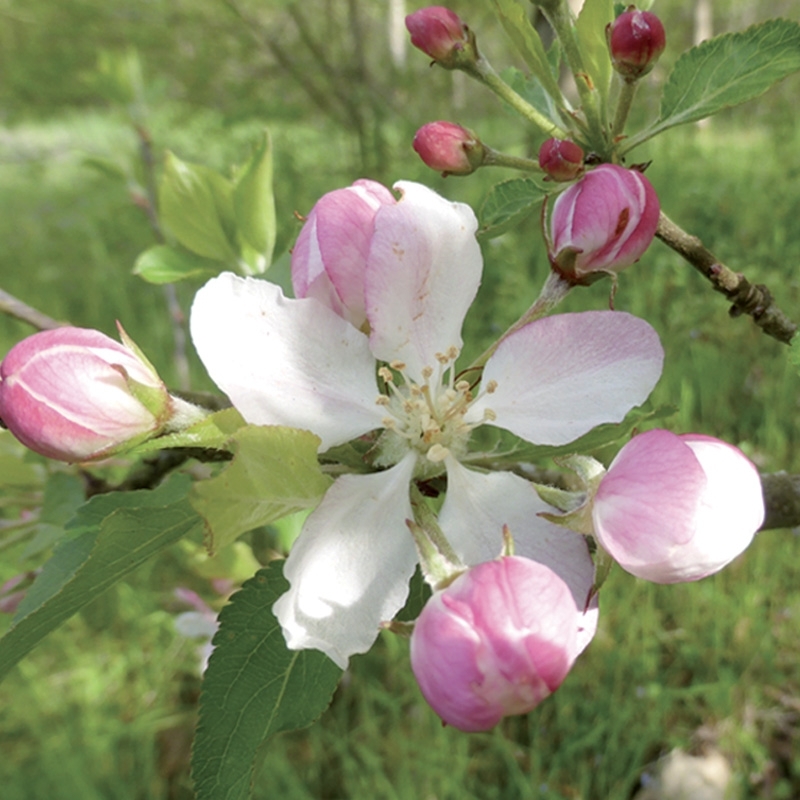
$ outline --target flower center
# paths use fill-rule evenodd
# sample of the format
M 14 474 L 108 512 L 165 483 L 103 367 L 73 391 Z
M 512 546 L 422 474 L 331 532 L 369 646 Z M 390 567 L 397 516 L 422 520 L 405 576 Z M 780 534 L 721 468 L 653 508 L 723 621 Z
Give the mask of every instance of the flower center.
M 472 430 L 484 422 L 495 420 L 495 413 L 489 409 L 485 410 L 482 419 L 476 422 L 466 422 L 465 417 L 470 405 L 477 399 L 468 380 L 456 380 L 455 362 L 459 350 L 453 346 L 444 353 L 436 353 L 437 368 L 426 366 L 422 371 L 423 383 L 418 383 L 410 379 L 403 362 L 393 362 L 379 369 L 379 375 L 386 384 L 386 394 L 379 395 L 376 402 L 386 408 L 387 414 L 382 420 L 388 434 L 384 455 L 393 463 L 410 450 L 415 450 L 432 465 L 438 465 L 451 453 L 458 459 L 466 453 L 469 436 Z M 496 390 L 496 382 L 492 381 L 480 393 L 490 394 Z

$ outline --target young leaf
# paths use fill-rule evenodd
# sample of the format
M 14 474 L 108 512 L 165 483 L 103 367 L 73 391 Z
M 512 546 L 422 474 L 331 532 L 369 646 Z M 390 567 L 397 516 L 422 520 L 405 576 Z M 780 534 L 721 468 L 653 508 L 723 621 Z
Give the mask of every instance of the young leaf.
M 315 506 L 329 486 L 331 479 L 321 472 L 317 460 L 318 438 L 310 432 L 277 426 L 248 426 L 236 432 L 232 438 L 236 454 L 232 463 L 215 478 L 195 484 L 191 494 L 192 505 L 205 518 L 210 539 L 209 550 L 214 551 L 230 543 L 243 533 L 292 513 Z
M 244 167 L 234 189 L 234 206 L 238 230 L 246 242 L 259 254 L 263 257 L 263 271 L 270 264 L 275 243 L 276 231 L 276 215 L 272 182 L 273 178 L 273 168 L 271 144 L 268 132 L 265 131 L 258 147 L 249 161 Z
M 728 107 L 734 106 L 759 96 L 774 84 L 800 69 L 800 24 L 784 19 L 774 19 L 751 27 L 742 32 L 722 35 L 702 43 L 684 53 L 677 61 L 664 88 L 659 119 L 655 123 L 626 142 L 623 149 L 627 151 L 668 128 L 702 119 Z
M 562 124 L 556 104 L 537 79 L 527 76 L 518 69 L 512 67 L 503 70 L 501 77 L 521 96 L 542 114 L 558 126 Z
M 123 492 L 97 496 L 83 506 L 67 527 L 66 536 L 27 593 L 19 607 L 10 628 L 0 640 L 0 679 L 49 633 L 104 591 L 158 552 L 192 531 L 202 531 L 202 521 L 186 500 L 191 481 L 188 476 L 178 475 L 153 491 Z
M 233 210 L 232 187 L 223 177 L 202 166 L 183 162 L 171 153 L 167 153 L 159 194 L 159 207 L 162 221 L 184 247 L 203 257 L 226 262 L 236 261 L 236 255 L 230 235 L 234 216 Z
M 612 72 L 612 66 L 605 34 L 605 28 L 614 18 L 612 0 L 585 0 L 576 23 L 576 32 L 585 68 L 600 96 L 601 108 L 607 109 L 610 84 Z
M 137 455 L 147 454 L 168 448 L 197 448 L 223 450 L 235 432 L 246 425 L 238 410 L 230 408 L 213 413 L 199 422 L 183 430 L 148 440 L 136 446 L 130 452 Z
M 478 235 L 483 238 L 492 238 L 503 233 L 523 219 L 537 206 L 542 202 L 548 192 L 530 178 L 515 178 L 496 184 L 489 192 L 480 210 L 479 216 L 481 225 Z
M 548 61 L 543 45 L 538 33 L 527 17 L 524 8 L 515 0 L 493 0 L 496 12 L 508 36 L 523 58 L 527 66 L 542 85 L 548 94 L 558 103 L 565 105 L 562 93 Z
M 219 616 L 220 628 L 213 641 L 215 647 L 205 674 L 200 700 L 200 714 L 192 756 L 192 774 L 197 800 L 245 800 L 250 797 L 260 748 L 268 738 L 281 731 L 306 727 L 328 707 L 342 671 L 321 652 L 313 650 L 288 651 L 280 627 L 271 610 L 272 604 L 289 588 L 278 563 L 274 562 L 269 568 L 262 569 L 237 592 Z
M 199 277 L 208 277 L 219 272 L 219 264 L 200 257 L 191 252 L 167 245 L 156 245 L 143 252 L 136 260 L 132 273 L 138 275 L 148 282 L 154 284 L 160 284 L 171 283 L 190 278 Z

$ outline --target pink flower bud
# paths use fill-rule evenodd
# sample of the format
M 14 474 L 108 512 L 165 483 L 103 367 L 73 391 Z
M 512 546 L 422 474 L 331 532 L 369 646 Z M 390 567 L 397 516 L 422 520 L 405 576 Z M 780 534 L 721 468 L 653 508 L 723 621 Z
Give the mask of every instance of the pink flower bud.
M 635 437 L 623 447 L 603 477 L 593 501 L 592 515 L 596 539 L 627 572 L 658 583 L 670 583 L 696 580 L 719 571 L 747 547 L 764 520 L 764 503 L 759 475 L 753 464 L 736 448 L 712 437 L 695 434 L 676 435 L 664 430 L 652 430 Z
M 607 26 L 606 33 L 613 66 L 622 76 L 630 80 L 636 80 L 649 72 L 665 48 L 666 44 L 665 30 L 659 18 L 651 12 L 637 10 L 632 6 Z
M 577 637 L 579 613 L 571 592 L 564 581 L 549 568 L 529 559 L 511 556 L 475 566 L 429 600 L 416 622 L 411 639 L 411 666 L 425 699 L 445 723 L 467 732 L 489 730 L 505 716 L 526 713 L 557 689 L 567 675 L 578 653 Z
M 425 165 L 446 175 L 450 174 L 463 175 L 473 173 L 484 161 L 484 147 L 475 134 L 466 128 L 450 122 L 440 121 L 428 123 L 418 130 L 413 141 L 413 146 Z
M 436 61 L 448 67 L 469 44 L 469 35 L 467 27 L 455 13 L 446 7 L 438 6 L 430 6 L 417 11 L 405 17 L 405 24 L 411 36 L 412 44 Z
M 653 240 L 659 219 L 660 207 L 656 193 L 649 181 L 642 173 L 611 164 L 603 164 L 588 172 L 577 182 L 560 194 L 555 201 L 550 221 L 550 259 L 552 268 L 572 284 L 588 284 L 599 278 L 603 273 L 617 272 L 632 264 L 640 258 Z
M 538 164 L 547 174 L 549 178 L 555 181 L 569 181 L 575 179 L 583 170 L 584 152 L 578 145 L 570 141 L 551 138 L 544 142 L 540 148 L 538 156 Z
M 379 207 L 398 202 L 389 190 L 377 182 L 359 179 L 350 187 L 329 192 L 318 201 L 310 212 L 293 249 L 291 261 L 292 282 L 296 298 L 313 297 L 359 328 L 366 322 L 364 290 L 364 272 L 374 229 L 374 219 Z
M 171 398 L 157 374 L 131 350 L 95 330 L 65 327 L 35 334 L 14 345 L 0 365 L 0 418 L 8 429 L 31 450 L 51 458 L 73 462 L 101 458 L 149 438 L 162 428 L 171 408 Z

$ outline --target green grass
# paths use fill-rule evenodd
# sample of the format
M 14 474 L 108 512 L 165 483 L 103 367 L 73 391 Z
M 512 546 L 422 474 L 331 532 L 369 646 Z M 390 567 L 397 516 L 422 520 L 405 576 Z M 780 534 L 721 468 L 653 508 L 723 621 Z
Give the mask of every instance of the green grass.
M 650 763 L 673 747 L 713 740 L 732 760 L 744 798 L 800 796 L 800 730 L 797 715 L 800 595 L 793 567 L 800 559 L 800 538 L 780 530 L 761 534 L 747 553 L 723 573 L 695 584 L 660 588 L 615 571 L 601 594 L 601 630 L 559 691 L 528 717 L 506 720 L 491 733 L 468 736 L 442 726 L 414 687 L 404 642 L 385 634 L 371 653 L 354 659 L 330 709 L 315 727 L 277 737 L 266 749 L 255 797 L 498 800 L 533 798 L 628 799 Z M 112 591 L 104 602 L 69 622 L 26 659 L 0 688 L 0 783 L 4 800 L 188 797 L 185 775 L 174 777 L 172 796 L 158 760 L 167 740 L 176 743 L 191 718 L 193 646 L 175 638 L 166 587 L 186 577 L 175 553 Z M 85 166 L 85 151 L 132 163 L 136 145 L 125 125 L 106 113 L 17 130 L 0 142 L 0 286 L 57 317 L 111 332 L 118 317 L 170 379 L 170 355 L 161 292 L 129 276 L 134 258 L 152 242 L 145 220 L 130 202 L 124 185 Z M 729 320 L 724 299 L 663 245 L 656 242 L 639 264 L 622 274 L 615 307 L 646 317 L 662 335 L 668 363 L 653 400 L 680 406 L 668 423 L 675 431 L 704 431 L 741 445 L 765 469 L 800 470 L 797 426 L 798 378 L 786 361 L 786 348 L 761 334 L 748 319 Z M 793 141 L 776 142 L 766 131 L 733 132 L 717 126 L 708 131 L 676 131 L 641 154 L 667 213 L 705 241 L 729 266 L 769 285 L 788 314 L 797 316 L 800 249 L 795 223 L 800 211 Z M 548 269 L 536 218 L 521 229 L 487 245 L 484 284 L 467 328 L 475 350 L 528 306 Z M 297 227 L 292 210 L 307 211 L 316 196 L 357 176 L 346 173 L 350 145 L 297 124 L 275 128 L 281 247 L 286 249 Z M 245 123 L 232 129 L 213 113 L 183 118 L 174 110 L 152 122 L 158 141 L 187 158 L 220 167 L 242 158 L 258 125 Z M 488 185 L 505 174 L 488 172 L 460 182 L 430 176 L 431 184 L 449 196 L 477 203 Z M 567 299 L 566 309 L 605 307 L 608 285 L 600 283 Z M 0 317 L 1 349 L 29 331 Z M 408 157 L 397 174 L 425 180 L 423 169 Z M 2 576 L 13 574 L 20 565 L 5 551 Z M 188 306 L 191 286 L 181 296 Z

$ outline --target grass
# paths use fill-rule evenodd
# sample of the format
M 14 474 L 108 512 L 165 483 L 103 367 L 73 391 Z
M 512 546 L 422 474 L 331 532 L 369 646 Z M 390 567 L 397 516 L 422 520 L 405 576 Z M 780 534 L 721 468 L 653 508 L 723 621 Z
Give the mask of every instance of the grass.
M 732 761 L 743 798 L 800 796 L 798 636 L 800 593 L 791 565 L 800 561 L 800 538 L 784 531 L 762 533 L 747 553 L 721 574 L 695 584 L 661 588 L 614 571 L 602 594 L 600 631 L 561 689 L 530 716 L 506 720 L 491 733 L 467 736 L 442 726 L 422 700 L 410 674 L 405 642 L 385 634 L 371 653 L 354 659 L 329 711 L 310 729 L 279 736 L 266 748 L 255 797 L 300 799 L 505 800 L 528 798 L 628 799 L 655 758 L 673 748 L 715 743 Z M 0 777 L 4 800 L 189 798 L 183 764 L 195 690 L 193 646 L 175 636 L 167 588 L 189 578 L 177 550 L 113 590 L 102 602 L 64 625 L 0 684 Z M 161 293 L 128 275 L 135 256 L 152 242 L 145 221 L 129 201 L 124 184 L 85 166 L 85 151 L 132 163 L 136 146 L 125 125 L 106 113 L 17 130 L 0 139 L 0 285 L 55 316 L 111 332 L 117 316 L 169 378 L 170 362 Z M 787 365 L 785 348 L 764 336 L 746 319 L 728 320 L 724 300 L 658 242 L 621 280 L 616 307 L 646 317 L 661 334 L 667 354 L 666 370 L 653 400 L 680 406 L 669 427 L 715 434 L 743 446 L 764 469 L 800 470 L 796 424 L 799 376 Z M 794 142 L 776 143 L 766 131 L 727 131 L 720 128 L 672 133 L 643 154 L 667 214 L 701 237 L 731 267 L 768 284 L 790 316 L 797 307 L 800 242 L 795 233 L 800 202 L 793 187 Z M 534 296 L 548 268 L 535 219 L 487 246 L 484 286 L 467 328 L 477 350 L 492 333 L 491 326 L 513 320 Z M 274 129 L 283 248 L 293 237 L 292 209 L 307 210 L 317 194 L 353 179 L 346 174 L 347 145 L 297 125 Z M 153 120 L 157 137 L 185 157 L 221 167 L 242 157 L 256 125 L 243 125 L 231 131 L 213 114 L 173 127 L 175 112 Z M 504 176 L 479 173 L 474 181 L 430 181 L 448 196 L 477 203 L 490 182 Z M 566 308 L 604 307 L 608 285 L 600 284 L 567 300 Z M 0 317 L 0 347 L 5 348 L 28 331 Z M 2 575 L 18 572 L 19 565 L 5 552 Z M 407 161 L 410 178 L 425 179 L 420 166 Z

